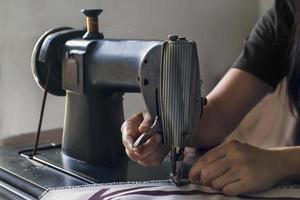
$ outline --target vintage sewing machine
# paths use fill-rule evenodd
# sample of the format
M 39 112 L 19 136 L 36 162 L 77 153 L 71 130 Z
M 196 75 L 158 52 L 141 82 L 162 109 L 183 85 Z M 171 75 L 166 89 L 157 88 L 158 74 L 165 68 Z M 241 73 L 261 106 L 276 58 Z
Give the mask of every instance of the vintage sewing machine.
M 60 96 L 66 96 L 65 120 L 64 124 L 62 144 L 53 143 L 40 145 L 33 151 L 33 146 L 12 146 L 2 149 L 0 178 L 18 192 L 19 196 L 28 195 L 35 198 L 48 188 L 53 187 L 87 184 L 92 183 L 165 179 L 171 177 L 175 183 L 179 183 L 183 177 L 179 172 L 177 161 L 182 162 L 184 155 L 184 147 L 190 145 L 206 99 L 201 97 L 201 84 L 198 57 L 195 42 L 175 35 L 170 36 L 166 41 L 146 40 L 105 39 L 103 34 L 98 31 L 98 16 L 102 10 L 84 10 L 87 20 L 87 30 L 78 30 L 67 27 L 62 27 L 50 30 L 41 37 L 34 48 L 32 59 L 32 66 L 34 77 L 38 84 L 49 93 Z M 125 154 L 121 139 L 120 128 L 124 120 L 123 113 L 123 94 L 127 92 L 141 92 L 148 110 L 155 123 L 151 129 L 136 140 L 135 147 L 140 148 L 153 132 L 160 132 L 163 136 L 163 143 L 171 147 L 171 156 L 158 167 L 143 167 L 129 160 Z M 181 169 L 188 172 L 188 166 L 183 165 Z

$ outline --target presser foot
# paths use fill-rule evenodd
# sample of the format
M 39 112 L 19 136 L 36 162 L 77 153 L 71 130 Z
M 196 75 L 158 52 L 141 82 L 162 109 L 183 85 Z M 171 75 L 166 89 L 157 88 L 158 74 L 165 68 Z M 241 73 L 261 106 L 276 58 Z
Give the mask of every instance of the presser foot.
M 171 169 L 170 178 L 172 182 L 172 183 L 179 187 L 188 184 L 189 182 L 188 180 L 183 178 L 183 166 L 184 152 L 184 148 L 179 148 L 179 149 L 178 153 L 176 148 L 172 148 L 171 153 Z M 179 167 L 177 167 L 177 164 L 179 164 Z
M 175 174 L 175 175 L 171 173 L 170 176 L 171 182 L 178 187 L 184 186 L 189 184 L 191 182 L 187 179 L 184 179 L 177 174 Z
M 179 187 L 182 186 L 181 178 L 177 175 L 179 174 L 175 174 L 175 175 L 171 173 L 170 176 L 172 183 Z

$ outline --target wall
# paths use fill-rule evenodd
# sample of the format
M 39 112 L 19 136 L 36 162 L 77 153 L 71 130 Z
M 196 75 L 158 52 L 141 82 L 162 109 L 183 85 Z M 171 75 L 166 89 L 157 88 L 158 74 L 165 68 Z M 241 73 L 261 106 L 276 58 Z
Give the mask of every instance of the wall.
M 261 16 L 273 5 L 274 1 L 275 0 L 260 0 L 259 3 L 259 15 Z
M 258 1 L 254 0 L 249 1 L 231 0 L 151 0 L 88 0 L 84 1 L 76 0 L 69 1 L 65 0 L 40 1 L 30 0 L 12 0 L 0 2 L 0 85 L 0 137 L 36 130 L 42 96 L 42 92 L 32 78 L 30 66 L 30 56 L 35 43 L 41 34 L 50 28 L 66 25 L 74 27 L 82 27 L 86 21 L 79 11 L 82 8 L 103 8 L 104 10 L 100 20 L 101 28 L 106 37 L 127 38 L 166 39 L 168 34 L 176 33 L 193 39 L 197 41 L 203 80 L 204 80 L 205 93 L 210 90 L 217 80 L 231 64 L 238 53 L 242 42 L 257 18 L 258 6 Z M 44 129 L 59 127 L 63 126 L 64 106 L 64 98 L 56 97 L 50 95 L 46 106 Z M 125 96 L 124 102 L 126 117 L 144 108 L 143 101 L 138 94 Z

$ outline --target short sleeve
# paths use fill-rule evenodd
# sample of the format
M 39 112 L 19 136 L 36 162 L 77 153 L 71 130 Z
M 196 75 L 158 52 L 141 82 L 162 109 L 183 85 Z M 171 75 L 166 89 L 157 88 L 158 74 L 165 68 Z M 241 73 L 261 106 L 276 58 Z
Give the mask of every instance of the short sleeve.
M 291 12 L 291 11 L 285 1 L 276 1 L 274 7 L 268 11 L 265 15 L 258 20 L 247 39 L 245 40 L 240 54 L 231 67 L 244 70 L 254 75 L 266 83 L 275 88 L 280 81 L 287 73 L 288 67 L 286 62 L 289 50 L 288 49 L 291 37 L 292 23 L 293 18 Z

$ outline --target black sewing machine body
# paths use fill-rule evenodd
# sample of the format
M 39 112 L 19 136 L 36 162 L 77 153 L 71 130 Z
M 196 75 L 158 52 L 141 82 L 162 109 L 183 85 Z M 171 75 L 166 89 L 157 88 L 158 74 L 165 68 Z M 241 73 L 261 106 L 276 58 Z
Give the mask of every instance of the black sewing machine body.
M 101 40 L 93 41 L 71 40 L 66 43 L 64 48 L 67 56 L 63 59 L 62 72 L 62 87 L 67 91 L 66 98 L 66 114 L 64 129 L 63 143 L 62 147 L 64 152 L 72 157 L 92 163 L 97 164 L 102 164 L 118 162 L 120 157 L 124 157 L 124 148 L 121 142 L 121 138 L 120 127 L 124 121 L 123 106 L 123 94 L 126 92 L 140 92 L 141 88 L 146 96 L 145 100 L 149 111 L 155 116 L 156 107 L 155 102 L 155 90 L 158 90 L 159 82 L 159 72 L 160 62 L 161 52 L 161 42 L 155 41 L 115 40 Z
M 189 41 L 184 38 L 171 37 L 172 41 L 133 40 L 99 39 L 88 40 L 82 39 L 84 32 L 68 28 L 59 28 L 51 30 L 41 37 L 35 47 L 32 58 L 32 65 L 35 79 L 40 86 L 45 89 L 47 84 L 47 90 L 53 95 L 66 95 L 65 119 L 62 149 L 65 154 L 76 159 L 98 165 L 116 163 L 125 156 L 124 148 L 121 141 L 120 127 L 124 121 L 123 104 L 123 96 L 125 92 L 141 92 L 148 111 L 153 119 L 157 116 L 161 116 L 161 66 L 170 59 L 174 66 L 186 57 L 191 61 L 191 65 L 195 66 L 199 74 L 199 66 L 196 45 L 194 41 Z M 196 105 L 196 111 L 202 106 L 200 84 L 195 82 L 196 87 L 197 99 L 188 103 Z M 163 52 L 166 42 L 175 47 L 175 57 Z M 200 112 L 194 118 L 200 118 Z M 163 124 L 160 118 L 159 124 Z

